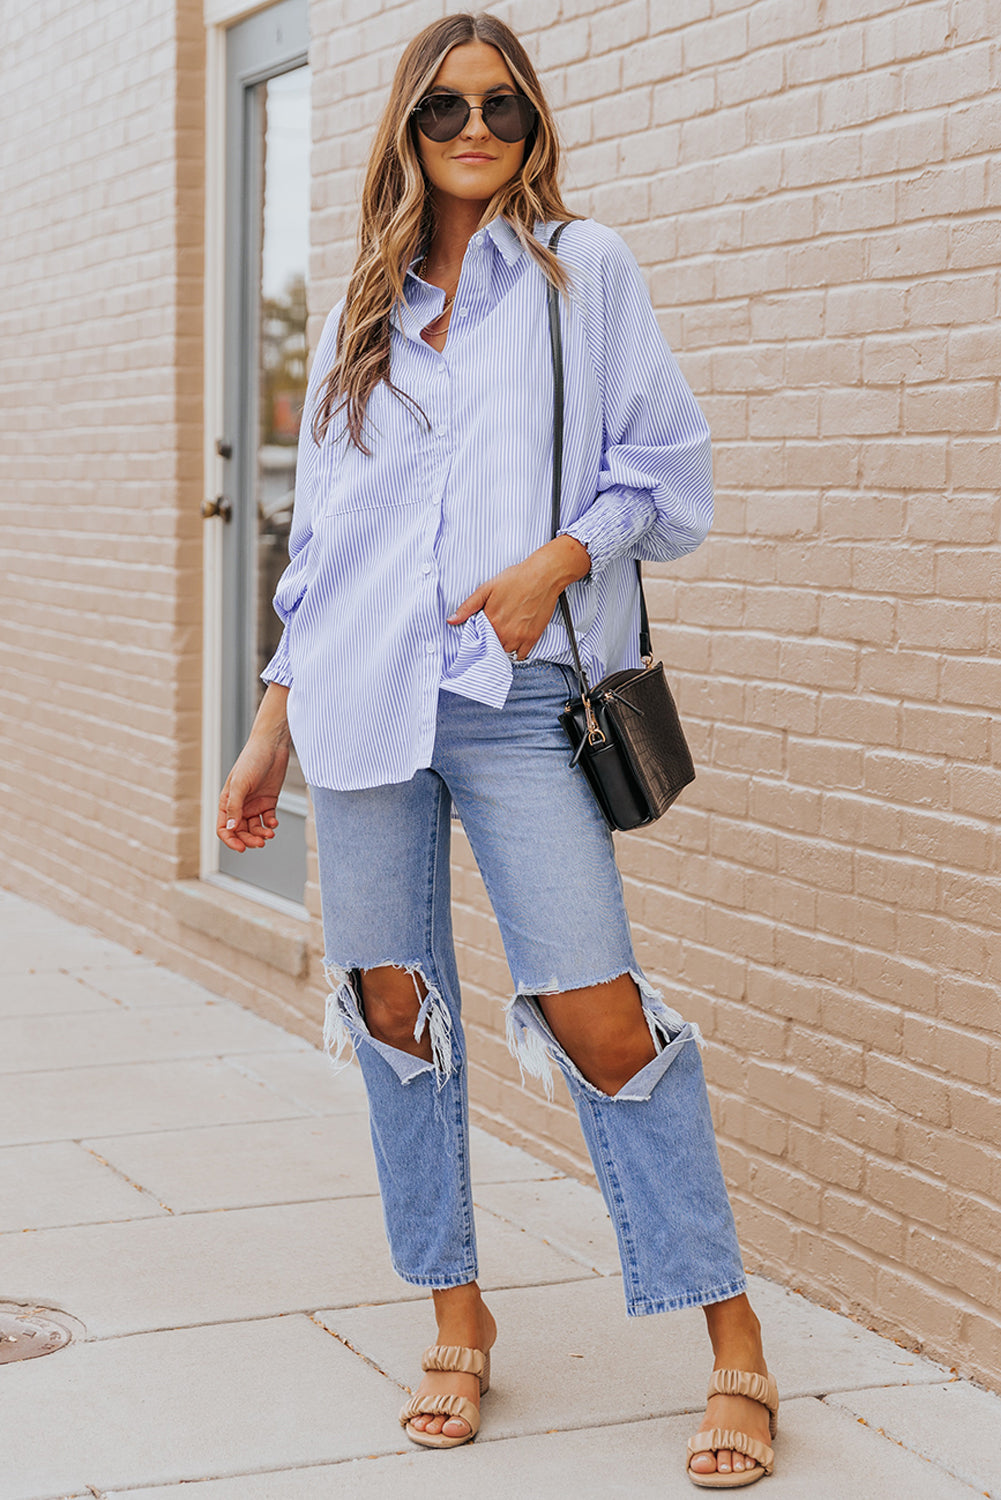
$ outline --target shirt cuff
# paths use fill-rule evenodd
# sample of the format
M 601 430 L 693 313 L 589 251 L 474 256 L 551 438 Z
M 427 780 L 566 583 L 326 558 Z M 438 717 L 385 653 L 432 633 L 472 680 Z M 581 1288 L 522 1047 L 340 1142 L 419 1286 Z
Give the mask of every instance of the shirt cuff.
M 633 551 L 656 518 L 656 508 L 651 493 L 622 486 L 608 489 L 600 494 L 586 512 L 570 525 L 560 528 L 558 535 L 571 535 L 585 547 L 591 558 L 591 571 L 582 581 L 587 583 L 612 561 Z
M 291 664 L 288 653 L 287 640 L 287 625 L 282 634 L 277 649 L 269 662 L 259 675 L 264 682 L 274 682 L 280 685 L 291 687 L 293 680 Z

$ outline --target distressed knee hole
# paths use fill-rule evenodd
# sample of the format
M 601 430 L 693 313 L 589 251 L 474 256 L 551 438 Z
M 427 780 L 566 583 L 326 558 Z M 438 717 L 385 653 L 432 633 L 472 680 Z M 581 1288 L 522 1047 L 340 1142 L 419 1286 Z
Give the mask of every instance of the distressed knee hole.
M 541 1080 L 547 1098 L 552 1100 L 554 1091 L 553 1068 L 554 1062 L 567 1079 L 598 1100 L 634 1100 L 648 1098 L 653 1088 L 669 1067 L 681 1044 L 690 1040 L 704 1048 L 705 1040 L 697 1024 L 684 1019 L 639 972 L 629 969 L 593 983 L 610 983 L 627 971 L 637 985 L 645 1018 L 658 1055 L 614 1095 L 605 1094 L 587 1079 L 557 1041 L 545 1018 L 537 998 L 539 994 L 557 994 L 567 987 L 555 982 L 532 990 L 521 984 L 505 1009 L 507 1046 L 518 1063 L 523 1085 L 526 1074 Z
M 411 1036 L 427 990 L 419 973 L 394 966 L 381 966 L 357 971 L 356 976 L 359 1009 L 370 1034 L 379 1040 L 405 1049 L 405 1039 Z
M 324 957 L 323 964 L 330 989 L 326 1000 L 323 1039 L 324 1047 L 337 1072 L 348 1065 L 361 1044 L 372 1046 L 390 1063 L 404 1084 L 419 1074 L 433 1069 L 440 1088 L 453 1071 L 452 1021 L 446 1001 L 438 988 L 428 980 L 419 964 L 384 963 L 344 966 Z M 357 991 L 359 970 L 385 967 L 406 972 L 413 979 L 417 1006 L 413 1035 L 420 1042 L 427 1027 L 433 1056 L 430 1062 L 399 1049 L 373 1035 L 368 1027 Z

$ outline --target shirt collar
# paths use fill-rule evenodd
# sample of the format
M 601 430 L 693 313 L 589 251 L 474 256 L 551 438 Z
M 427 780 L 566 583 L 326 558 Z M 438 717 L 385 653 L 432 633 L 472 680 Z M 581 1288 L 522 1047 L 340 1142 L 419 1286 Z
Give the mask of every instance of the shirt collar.
M 414 256 L 407 269 L 407 276 L 411 280 L 406 292 L 406 305 L 397 307 L 398 326 L 408 337 L 418 338 L 421 330 L 433 314 L 431 310 L 445 295 L 428 287 L 417 278 L 417 269 L 423 257 L 422 253 Z M 508 265 L 513 265 L 526 253 L 513 227 L 503 216 L 497 216 L 472 237 L 471 244 L 489 242 Z M 535 225 L 536 236 L 545 240 L 550 226 L 544 221 L 537 221 Z
M 514 228 L 504 217 L 498 215 L 476 234 L 489 238 L 508 264 L 514 264 L 525 252 Z M 545 232 L 550 227 L 546 221 L 536 221 L 535 232 L 537 237 L 548 238 Z M 422 257 L 419 253 L 413 258 L 408 267 L 408 272 L 415 276 Z
M 526 253 L 516 232 L 508 220 L 498 216 L 485 227 L 487 233 L 508 264 L 513 264 Z M 536 220 L 534 226 L 534 236 L 543 243 L 547 243 L 558 221 L 550 221 Z
M 508 264 L 514 264 L 524 252 L 521 244 L 515 231 L 509 222 L 502 217 L 498 216 L 487 225 L 485 231 Z

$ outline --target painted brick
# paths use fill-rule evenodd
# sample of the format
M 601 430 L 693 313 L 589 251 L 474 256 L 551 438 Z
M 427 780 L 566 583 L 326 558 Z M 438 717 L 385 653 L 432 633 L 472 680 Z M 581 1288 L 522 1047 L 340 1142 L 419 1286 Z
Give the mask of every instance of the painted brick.
M 837 199 L 846 188 L 851 196 L 861 174 L 862 130 L 842 130 L 832 135 L 787 140 L 781 144 L 781 184 L 788 188 L 807 187 L 814 188 L 823 183 L 827 189 L 820 197 Z M 878 185 L 866 184 L 868 191 L 873 192 Z
M 905 1242 L 905 1227 L 902 1220 L 875 1207 L 869 1200 L 829 1189 L 823 1196 L 822 1220 L 825 1230 L 834 1235 L 841 1235 L 872 1250 L 875 1254 L 893 1260 L 901 1260 Z
M 988 274 L 976 275 L 971 274 L 946 280 L 927 280 L 912 286 L 907 293 L 907 326 L 950 325 L 973 324 L 989 320 L 994 301 L 995 285 L 993 276 Z
M 975 600 L 997 598 L 1001 577 L 1001 550 L 969 547 L 955 550 L 943 550 L 936 555 L 936 589 L 947 598 Z
M 993 720 L 988 713 L 961 712 L 906 704 L 902 710 L 900 743 L 902 749 L 920 754 L 944 755 L 952 759 L 982 761 L 988 758 Z
M 749 1186 L 756 1199 L 780 1209 L 799 1222 L 819 1224 L 821 1219 L 821 1195 L 819 1187 L 804 1174 L 791 1172 L 788 1167 L 776 1166 L 764 1159 L 752 1160 L 749 1176 Z
M 941 113 L 912 117 L 905 114 L 880 125 L 870 124 L 862 136 L 862 170 L 866 177 L 901 171 L 910 168 L 924 168 L 928 163 L 943 160 L 945 156 L 945 117 Z
M 952 1242 L 945 1242 L 937 1236 L 913 1226 L 908 1232 L 904 1260 L 922 1274 L 946 1286 L 958 1289 L 975 1301 L 988 1302 L 996 1295 L 997 1262 L 995 1257 L 987 1258 L 975 1254 Z
M 953 51 L 937 53 L 911 63 L 904 73 L 904 107 L 909 112 L 926 111 L 986 94 L 991 85 L 991 43 L 986 42 Z
M 946 1085 L 901 1061 L 870 1052 L 866 1056 L 865 1087 L 878 1097 L 884 1099 L 910 1118 L 943 1126 L 949 1122 L 949 1091 Z
M 800 4 L 793 0 L 758 0 L 749 13 L 748 43 L 751 49 L 773 46 L 800 37 L 812 35 L 821 29 L 821 9 L 820 0 L 803 0 Z
M 825 1091 L 823 1117 L 825 1132 L 860 1147 L 898 1157 L 901 1120 L 898 1112 L 879 1102 L 873 1097 L 838 1088 Z
M 987 97 L 950 110 L 947 116 L 947 142 L 950 156 L 955 158 L 967 155 L 977 155 L 1001 148 L 1001 125 L 993 96 Z
M 903 327 L 907 294 L 904 287 L 854 284 L 844 286 L 832 286 L 827 295 L 827 332 L 833 335 L 866 335 L 878 330 L 896 331 Z
M 863 377 L 867 386 L 906 382 L 910 384 L 944 378 L 947 368 L 947 350 L 951 355 L 951 340 L 943 333 L 922 336 L 918 335 L 877 337 L 866 339 L 863 346 Z M 975 366 L 978 372 L 985 367 L 980 363 Z
M 944 1025 L 924 1017 L 905 1016 L 903 1020 L 903 1042 L 906 1055 L 939 1072 L 983 1086 L 990 1085 L 991 1061 L 995 1043 L 992 1037 L 972 1035 L 956 1027 Z

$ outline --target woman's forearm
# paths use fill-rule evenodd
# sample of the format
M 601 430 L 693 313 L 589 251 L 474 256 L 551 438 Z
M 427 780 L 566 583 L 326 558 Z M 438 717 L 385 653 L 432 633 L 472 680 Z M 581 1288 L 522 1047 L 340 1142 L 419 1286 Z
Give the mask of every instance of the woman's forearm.
M 553 583 L 561 590 L 569 584 L 587 576 L 591 567 L 591 558 L 587 548 L 573 536 L 561 534 L 537 550 L 537 556 L 544 557 L 553 569 Z
M 288 686 L 273 682 L 269 682 L 257 712 L 251 732 L 251 737 L 265 738 L 272 742 L 285 742 L 290 741 L 286 709 L 289 690 Z

